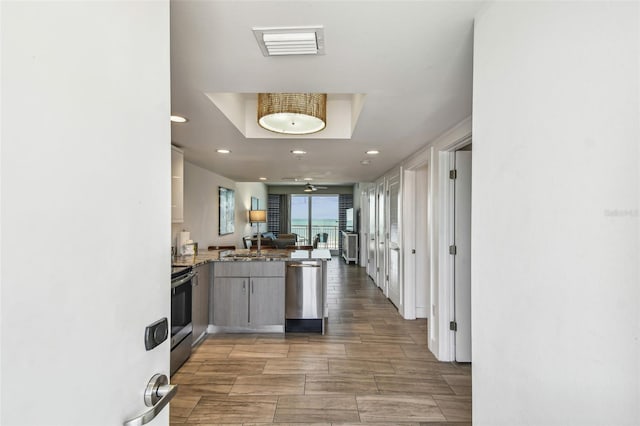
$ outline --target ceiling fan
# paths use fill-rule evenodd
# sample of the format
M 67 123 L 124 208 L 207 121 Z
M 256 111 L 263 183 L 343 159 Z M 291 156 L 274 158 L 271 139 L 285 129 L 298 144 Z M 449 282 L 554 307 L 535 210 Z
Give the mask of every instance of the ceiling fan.
M 312 185 L 311 183 L 307 183 L 304 188 L 304 192 L 314 192 L 318 190 L 322 190 L 327 189 L 329 188 L 325 186 L 320 186 Z

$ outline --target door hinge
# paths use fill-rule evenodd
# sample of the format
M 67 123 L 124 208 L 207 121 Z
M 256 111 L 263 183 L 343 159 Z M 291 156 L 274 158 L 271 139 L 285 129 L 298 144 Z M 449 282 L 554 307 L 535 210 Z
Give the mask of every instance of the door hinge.
M 449 325 L 450 330 L 453 331 L 457 331 L 457 322 L 455 321 L 451 321 Z
M 456 245 L 453 245 L 449 246 L 449 254 L 454 255 L 458 254 L 457 253 L 457 247 Z
M 376 272 L 379 272 L 380 270 L 380 269 L 378 266 L 376 269 Z
M 457 177 L 457 170 L 455 169 L 451 170 L 450 170 L 449 174 L 449 178 L 452 179 L 456 179 Z
M 415 248 L 414 250 L 413 248 L 411 251 L 412 254 L 415 254 L 416 252 Z
M 386 281 L 389 281 L 389 275 L 386 275 Z

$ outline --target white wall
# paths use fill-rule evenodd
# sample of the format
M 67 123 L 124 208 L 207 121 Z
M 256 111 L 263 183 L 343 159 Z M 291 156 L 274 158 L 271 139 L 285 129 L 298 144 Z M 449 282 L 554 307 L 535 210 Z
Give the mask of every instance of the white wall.
M 185 161 L 184 190 L 184 223 L 172 225 L 173 236 L 172 240 L 174 244 L 177 233 L 184 229 L 190 231 L 192 240 L 199 243 L 199 249 L 204 250 L 210 245 L 235 245 L 239 248 L 243 248 L 243 236 L 252 234 L 248 219 L 248 211 L 251 205 L 250 200 L 251 196 L 258 197 L 261 209 L 267 207 L 267 194 L 266 185 L 262 183 L 239 183 L 220 175 Z M 218 190 L 220 186 L 235 190 L 235 233 L 219 236 L 219 211 Z M 266 224 L 261 224 L 261 230 L 266 232 Z
M 472 311 L 473 319 L 473 416 L 475 425 L 640 425 L 639 278 L 638 268 L 639 232 L 639 181 L 638 168 L 640 131 L 639 4 L 635 2 L 541 2 L 519 3 L 497 2 L 477 18 L 475 26 L 473 133 Z
M 252 235 L 257 229 L 257 224 L 254 225 L 254 231 L 248 221 L 249 211 L 251 208 L 251 197 L 258 198 L 260 209 L 265 210 L 268 208 L 268 194 L 267 187 L 264 183 L 258 182 L 236 182 L 236 233 L 240 233 L 243 236 Z M 267 232 L 267 223 L 260 224 L 260 232 Z M 245 248 L 242 244 L 237 247 Z
M 142 391 L 153 373 L 169 373 L 169 341 L 146 353 L 143 343 L 144 325 L 170 314 L 169 287 L 170 177 L 170 125 L 169 2 L 4 2 L 0 2 L 2 51 L 2 105 L 0 217 L 1 308 L 2 408 L 1 425 L 114 425 L 143 410 Z M 165 408 L 154 425 L 169 424 L 169 415 Z

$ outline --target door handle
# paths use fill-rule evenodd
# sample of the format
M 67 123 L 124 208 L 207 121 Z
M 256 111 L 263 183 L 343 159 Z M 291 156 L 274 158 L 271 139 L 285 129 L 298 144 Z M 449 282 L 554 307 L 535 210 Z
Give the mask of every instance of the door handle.
M 178 385 L 169 385 L 167 376 L 163 374 L 155 374 L 148 383 L 144 395 L 144 401 L 146 406 L 151 407 L 151 409 L 136 417 L 128 420 L 123 423 L 123 426 L 141 426 L 150 422 L 156 417 L 175 395 L 177 393 Z
M 251 293 L 254 294 L 254 282 L 252 279 L 251 284 Z

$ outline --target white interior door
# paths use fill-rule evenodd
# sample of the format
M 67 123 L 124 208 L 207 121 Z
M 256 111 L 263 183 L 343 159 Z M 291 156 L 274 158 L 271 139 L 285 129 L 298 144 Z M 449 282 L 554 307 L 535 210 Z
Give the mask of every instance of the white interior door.
M 427 202 L 428 190 L 427 183 L 428 175 L 427 165 L 423 165 L 415 171 L 415 194 L 414 198 L 415 206 L 415 251 L 416 249 L 415 260 L 416 302 L 416 316 L 420 318 L 429 318 L 431 302 L 430 299 L 430 255 L 428 241 L 428 206 Z
M 387 252 L 388 266 L 387 270 L 388 282 L 388 297 L 397 308 L 401 307 L 400 276 L 400 233 L 399 229 L 400 223 L 399 213 L 400 199 L 400 181 L 399 176 L 394 176 L 388 180 L 388 239 Z
M 376 264 L 376 274 L 377 276 L 376 283 L 378 287 L 383 289 L 383 293 L 387 295 L 385 272 L 385 268 L 386 264 L 385 259 L 385 245 L 386 241 L 385 230 L 385 220 L 386 216 L 385 211 L 385 193 L 384 182 L 380 182 L 377 186 L 376 197 L 377 195 L 377 211 L 376 220 L 377 226 L 376 233 L 377 251 L 376 255 L 377 259 Z
M 144 347 L 145 326 L 170 315 L 170 124 L 169 1 L 149 2 L 2 2 L 2 136 L 1 239 L 2 409 L 0 421 L 3 425 L 117 425 L 150 409 L 144 403 L 144 388 L 155 373 L 169 374 L 169 339 L 148 352 Z M 150 425 L 169 425 L 166 407 Z
M 459 362 L 471 362 L 471 238 L 471 176 L 472 162 L 471 151 L 456 151 L 455 156 L 455 162 L 456 178 L 454 182 L 454 198 L 455 202 L 454 213 L 454 233 L 456 252 L 454 259 L 454 280 L 455 318 L 457 329 L 455 336 L 455 359 Z
M 368 239 L 367 244 L 368 254 L 367 273 L 376 283 L 377 276 L 376 271 L 376 255 L 377 251 L 376 240 L 376 234 L 377 230 L 376 225 L 376 190 L 375 186 L 371 186 L 368 191 L 368 206 L 369 210 L 368 219 Z

